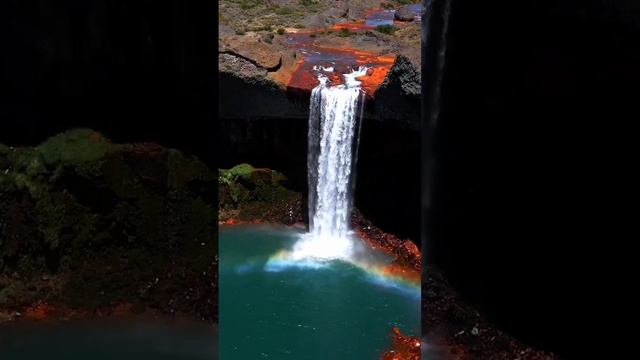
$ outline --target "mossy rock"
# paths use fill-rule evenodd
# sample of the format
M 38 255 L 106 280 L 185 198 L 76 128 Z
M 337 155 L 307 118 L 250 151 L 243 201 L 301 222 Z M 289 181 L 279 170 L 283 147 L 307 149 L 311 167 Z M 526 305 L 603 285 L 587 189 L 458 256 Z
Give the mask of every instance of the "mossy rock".
M 55 136 L 47 140 L 37 147 L 43 158 L 47 166 L 52 167 L 61 165 L 82 166 L 88 163 L 93 165 L 104 157 L 111 145 L 110 141 L 101 134 L 95 131 L 88 129 L 75 129 Z M 88 169 L 90 173 L 95 173 L 96 167 L 92 167 Z
M 194 159 L 185 157 L 182 153 L 176 150 L 170 150 L 168 156 L 168 168 L 169 172 L 168 181 L 168 185 L 173 188 L 181 189 L 188 185 L 189 183 L 194 181 L 213 182 L 215 178 L 214 172 L 211 170 L 201 162 Z
M 286 188 L 286 175 L 277 171 L 265 168 L 255 168 L 248 164 L 241 164 L 229 169 L 220 169 L 218 182 L 219 220 L 223 221 L 233 218 L 244 221 L 258 220 L 262 221 L 292 223 L 300 220 L 301 206 L 301 195 Z
M 191 301 L 172 306 L 171 310 L 180 311 L 215 320 L 215 307 L 209 306 L 210 294 L 215 292 L 216 281 L 214 277 L 217 221 L 216 215 L 214 172 L 197 159 L 155 144 L 114 144 L 95 131 L 80 129 L 54 136 L 36 148 L 21 147 L 10 151 L 3 149 L 0 159 L 5 159 L 8 171 L 0 170 L 0 281 L 8 274 L 18 274 L 9 280 L 9 285 L 20 283 L 32 291 L 15 293 L 19 288 L 3 286 L 0 306 L 18 311 L 20 306 L 46 301 L 88 309 L 105 307 L 122 302 L 135 303 L 142 288 L 154 295 L 162 308 L 189 289 L 197 288 L 201 296 Z M 162 292 L 153 292 L 149 284 L 155 285 L 155 279 L 164 276 L 176 279 L 183 274 L 190 275 Z M 40 284 L 39 278 L 60 275 L 61 282 Z

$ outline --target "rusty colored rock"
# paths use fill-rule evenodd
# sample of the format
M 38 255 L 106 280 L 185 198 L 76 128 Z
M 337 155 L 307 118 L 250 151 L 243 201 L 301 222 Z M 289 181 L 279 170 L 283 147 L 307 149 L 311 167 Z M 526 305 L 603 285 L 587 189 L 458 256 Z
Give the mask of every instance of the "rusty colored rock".
M 382 354 L 381 360 L 421 360 L 421 346 L 420 339 L 416 337 L 404 335 L 401 332 L 398 328 L 394 326 L 391 331 L 392 341 L 391 349 Z
M 419 275 L 421 271 L 421 255 L 419 250 L 415 244 L 409 239 L 401 239 L 391 234 L 385 233 L 376 227 L 356 210 L 352 213 L 352 226 L 363 240 L 395 257 L 393 264 L 414 273 Z
M 24 318 L 31 320 L 44 320 L 51 317 L 56 311 L 55 307 L 45 303 L 41 303 L 34 306 L 27 308 L 24 312 Z

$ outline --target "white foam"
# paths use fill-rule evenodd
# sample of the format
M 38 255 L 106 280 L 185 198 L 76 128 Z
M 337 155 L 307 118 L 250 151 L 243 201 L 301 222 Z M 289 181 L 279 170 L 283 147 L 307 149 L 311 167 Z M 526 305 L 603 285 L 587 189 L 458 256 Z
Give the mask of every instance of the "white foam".
M 350 219 L 352 204 L 353 163 L 354 164 L 353 144 L 361 91 L 357 77 L 365 75 L 369 68 L 362 66 L 344 76 L 344 84 L 336 86 L 328 86 L 328 78 L 323 75 L 318 75 L 319 85 L 312 90 L 310 110 L 308 142 L 309 212 L 310 232 L 302 237 L 295 245 L 290 255 L 290 260 L 299 261 L 306 259 L 350 259 L 353 255 L 354 246 L 350 233 Z M 314 69 L 319 69 L 324 67 L 314 66 Z

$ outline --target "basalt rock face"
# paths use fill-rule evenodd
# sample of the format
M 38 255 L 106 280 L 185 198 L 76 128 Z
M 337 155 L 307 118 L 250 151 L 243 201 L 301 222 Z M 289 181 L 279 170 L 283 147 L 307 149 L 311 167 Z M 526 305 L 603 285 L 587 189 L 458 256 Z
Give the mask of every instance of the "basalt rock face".
M 10 149 L 0 145 L 0 311 L 19 311 L 42 303 L 61 308 L 103 312 L 123 304 L 130 304 L 135 311 L 151 310 L 166 313 L 180 312 L 206 320 L 217 320 L 216 288 L 217 244 L 216 231 L 215 174 L 197 159 L 187 157 L 178 151 L 150 143 L 114 144 L 98 133 L 90 130 L 74 130 L 51 138 L 37 147 Z
M 377 226 L 385 231 L 401 237 L 413 239 L 420 246 L 420 195 L 421 188 L 420 177 L 420 135 L 418 131 L 393 126 L 370 119 L 363 119 L 360 137 L 359 158 L 356 164 L 355 205 Z M 231 168 L 240 163 L 250 163 L 256 167 L 273 168 L 285 174 L 288 179 L 287 187 L 306 196 L 307 192 L 307 142 L 308 120 L 296 118 L 266 119 L 258 119 L 250 120 L 234 118 L 219 120 L 219 129 L 218 151 L 221 167 Z
M 376 93 L 376 100 L 374 104 L 374 113 L 376 118 L 383 119 L 393 119 L 399 126 L 419 130 L 421 118 L 421 77 L 419 69 L 406 57 L 402 55 L 398 55 L 394 64 L 386 78 Z
M 279 119 L 286 118 L 307 121 L 309 112 L 309 101 L 310 93 L 288 90 L 269 78 L 265 69 L 258 66 L 249 61 L 227 54 L 219 54 L 219 61 L 220 65 L 219 82 L 220 117 L 224 118 L 247 119 Z M 421 112 L 420 108 L 421 82 L 419 68 L 407 56 L 399 55 L 386 78 L 377 91 L 374 97 L 366 103 L 364 117 L 370 119 L 382 122 L 390 126 L 416 130 L 420 130 Z
M 219 83 L 219 114 L 221 118 L 244 119 L 272 119 L 293 118 L 306 121 L 308 117 L 309 101 L 308 97 L 297 97 L 289 94 L 275 83 L 263 77 L 255 76 L 238 75 L 237 73 L 221 72 L 218 79 Z

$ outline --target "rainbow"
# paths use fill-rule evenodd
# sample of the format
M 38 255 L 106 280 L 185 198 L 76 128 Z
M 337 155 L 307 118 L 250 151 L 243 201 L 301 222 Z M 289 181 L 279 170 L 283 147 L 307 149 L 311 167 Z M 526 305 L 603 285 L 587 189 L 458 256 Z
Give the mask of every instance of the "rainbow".
M 421 297 L 421 290 L 420 277 L 387 263 L 376 262 L 358 259 L 330 259 L 332 260 L 307 258 L 303 259 L 293 259 L 291 251 L 281 250 L 269 258 L 264 267 L 265 271 L 276 272 L 294 268 L 303 269 L 317 269 L 328 268 L 337 262 L 349 263 L 363 271 L 366 279 L 380 286 L 388 287 L 402 292 L 410 296 Z

